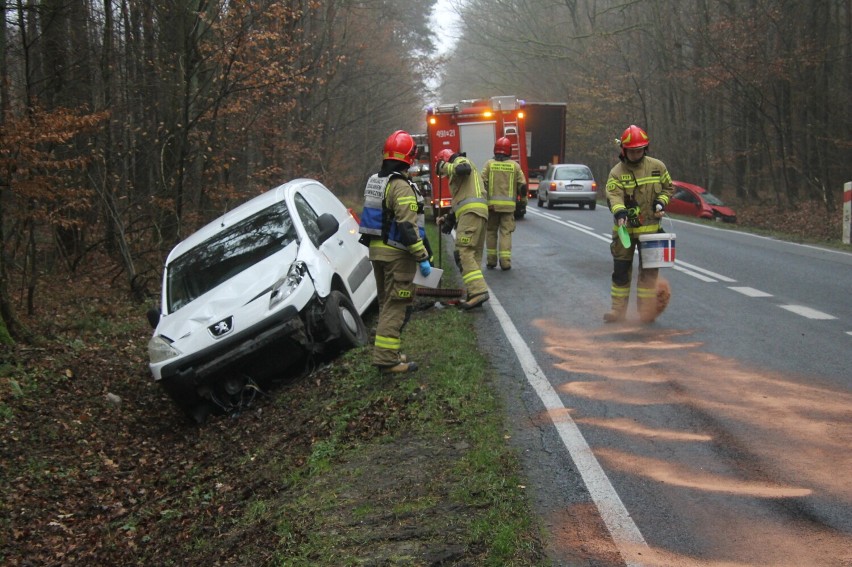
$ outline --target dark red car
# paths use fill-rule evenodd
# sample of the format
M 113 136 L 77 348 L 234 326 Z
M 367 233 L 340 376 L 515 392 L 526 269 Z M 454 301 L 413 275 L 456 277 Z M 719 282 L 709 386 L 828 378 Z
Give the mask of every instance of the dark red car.
M 666 209 L 670 213 L 696 217 L 703 219 L 734 223 L 736 222 L 736 212 L 725 204 L 717 197 L 702 187 L 679 181 L 672 181 L 675 191 Z

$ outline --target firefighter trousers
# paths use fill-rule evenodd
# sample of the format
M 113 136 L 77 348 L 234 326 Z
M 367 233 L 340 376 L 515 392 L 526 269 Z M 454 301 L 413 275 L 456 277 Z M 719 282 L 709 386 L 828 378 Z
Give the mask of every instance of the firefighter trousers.
M 496 267 L 499 259 L 500 268 L 507 269 L 511 268 L 512 234 L 516 227 L 516 222 L 514 216 L 514 211 L 508 212 L 489 211 L 489 215 L 487 223 L 486 240 L 486 263 L 488 267 Z
M 468 298 L 487 292 L 487 286 L 481 269 L 486 230 L 487 218 L 469 212 L 461 215 L 457 222 L 455 245 L 460 257 L 462 279 L 466 289 Z
M 417 266 L 413 256 L 406 254 L 398 259 L 390 260 L 372 260 L 377 287 L 379 313 L 373 352 L 372 363 L 377 366 L 392 366 L 400 363 L 401 332 L 409 316 L 414 294 L 413 280 Z
M 632 236 L 630 245 L 627 249 L 622 245 L 618 237 L 615 233 L 610 247 L 614 266 L 611 282 L 611 289 L 612 313 L 623 318 L 628 307 L 632 278 L 633 258 L 638 242 L 638 238 Z M 643 268 L 640 254 L 639 261 L 639 272 L 637 278 L 637 310 L 642 318 L 650 317 L 656 310 L 656 286 L 659 270 L 658 268 Z

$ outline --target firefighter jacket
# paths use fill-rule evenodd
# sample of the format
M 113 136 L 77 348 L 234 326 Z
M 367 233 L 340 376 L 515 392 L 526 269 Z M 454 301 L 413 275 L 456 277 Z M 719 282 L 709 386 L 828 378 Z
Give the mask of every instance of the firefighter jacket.
M 482 171 L 482 177 L 488 196 L 488 204 L 495 212 L 514 212 L 519 195 L 522 201 L 526 201 L 526 194 L 522 188 L 526 184 L 526 180 L 519 164 L 510 158 L 502 156 L 497 156 L 487 161 Z
M 375 173 L 367 182 L 364 195 L 365 199 L 360 222 L 359 231 L 362 235 L 362 242 L 369 241 L 371 260 L 393 260 L 405 253 L 412 254 L 417 262 L 428 259 L 428 253 L 424 244 L 425 230 L 424 202 L 422 196 L 403 174 L 395 172 L 384 178 Z
M 625 226 L 631 235 L 660 232 L 660 219 L 655 217 L 655 201 L 660 201 L 665 207 L 673 193 L 672 179 L 663 162 L 645 155 L 639 163 L 633 164 L 623 161 L 615 165 L 609 174 L 606 186 L 606 193 L 610 211 L 615 215 L 626 209 L 628 216 Z
M 456 157 L 451 163 L 444 163 L 438 173 L 448 176 L 448 182 L 452 197 L 452 210 L 457 220 L 465 213 L 472 213 L 487 219 L 488 215 L 488 199 L 483 187 L 482 180 L 474 164 L 464 155 Z

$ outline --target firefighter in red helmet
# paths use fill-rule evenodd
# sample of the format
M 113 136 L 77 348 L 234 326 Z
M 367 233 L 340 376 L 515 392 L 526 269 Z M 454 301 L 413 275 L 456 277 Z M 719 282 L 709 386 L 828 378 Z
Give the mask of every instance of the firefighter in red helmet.
M 496 268 L 498 261 L 502 270 L 511 270 L 512 260 L 511 254 L 512 234 L 516 228 L 515 213 L 517 202 L 527 203 L 526 180 L 520 165 L 516 161 L 511 159 L 512 145 L 510 139 L 504 136 L 496 141 L 494 147 L 494 157 L 486 162 L 482 171 L 482 179 L 488 195 L 488 219 L 486 231 L 486 266 L 490 269 Z
M 425 277 L 432 271 L 425 239 L 424 200 L 416 186 L 409 179 L 407 173 L 417 154 L 417 144 L 407 132 L 399 130 L 389 136 L 384 145 L 381 170 L 369 178 L 365 188 L 365 199 L 359 231 L 362 235 L 362 242 L 368 246 L 377 286 L 379 312 L 372 361 L 383 373 L 404 373 L 416 370 L 417 365 L 400 352 L 402 330 L 410 315 L 414 294 L 413 279 L 418 268 Z
M 637 125 L 630 125 L 622 134 L 618 141 L 620 150 L 619 161 L 610 171 L 606 186 L 607 201 L 614 218 L 613 239 L 610 247 L 614 265 L 611 281 L 611 309 L 604 316 L 604 322 L 616 322 L 625 320 L 631 288 L 633 257 L 640 235 L 661 232 L 660 220 L 673 192 L 671 176 L 663 162 L 648 155 L 649 139 L 647 133 Z M 658 268 L 643 268 L 640 255 L 637 283 L 637 306 L 641 322 L 652 323 L 657 318 L 657 288 Z M 624 247 L 617 233 L 619 226 L 624 226 L 630 238 L 630 246 Z
M 486 225 L 489 214 L 487 195 L 482 185 L 482 180 L 475 166 L 464 154 L 454 153 L 448 149 L 442 149 L 436 156 L 435 170 L 438 175 L 448 177 L 448 182 L 452 197 L 452 209 L 450 213 L 435 219 L 443 232 L 448 234 L 455 225 L 456 231 L 455 244 L 459 257 L 462 279 L 467 291 L 467 298 L 459 304 L 460 308 L 467 310 L 480 306 L 489 299 L 488 289 L 481 269 Z

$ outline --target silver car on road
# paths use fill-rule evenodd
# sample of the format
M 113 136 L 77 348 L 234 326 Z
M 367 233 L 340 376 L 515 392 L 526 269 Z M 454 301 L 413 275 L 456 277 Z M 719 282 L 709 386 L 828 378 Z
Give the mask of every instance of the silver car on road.
M 577 204 L 582 210 L 587 204 L 590 210 L 596 209 L 597 189 L 597 184 L 589 167 L 582 164 L 550 164 L 538 185 L 537 202 L 538 207 L 542 207 L 545 203 L 550 210 L 557 204 Z

